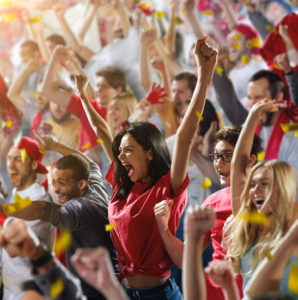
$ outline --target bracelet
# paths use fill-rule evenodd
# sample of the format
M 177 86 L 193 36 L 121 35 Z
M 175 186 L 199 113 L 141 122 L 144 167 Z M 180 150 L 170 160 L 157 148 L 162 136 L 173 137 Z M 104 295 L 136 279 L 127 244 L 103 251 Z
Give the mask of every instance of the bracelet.
M 41 257 L 35 260 L 32 259 L 30 260 L 31 264 L 34 268 L 43 266 L 45 264 L 51 260 L 53 259 L 51 252 L 46 248 L 48 247 L 42 246 L 44 253 Z

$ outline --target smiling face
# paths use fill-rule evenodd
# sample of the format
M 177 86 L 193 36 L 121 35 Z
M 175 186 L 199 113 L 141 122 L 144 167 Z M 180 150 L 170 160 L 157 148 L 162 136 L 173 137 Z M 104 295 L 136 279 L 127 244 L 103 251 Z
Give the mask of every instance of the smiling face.
M 81 195 L 79 187 L 79 182 L 75 181 L 73 177 L 73 171 L 70 169 L 63 169 L 65 170 L 54 168 L 53 175 L 53 184 L 54 190 L 58 197 L 58 201 L 61 205 L 73 198 L 78 197 Z
M 247 39 L 242 34 L 235 30 L 233 30 L 227 37 L 228 48 L 229 56 L 233 62 L 238 62 L 241 58 L 242 54 L 243 54 L 248 51 L 247 50 L 246 43 Z
M 217 174 L 220 180 L 221 185 L 225 187 L 230 185 L 230 174 L 231 162 L 234 149 L 234 146 L 233 146 L 226 141 L 224 140 L 220 140 L 216 143 L 214 151 L 214 166 Z
M 179 80 L 173 80 L 171 85 L 171 89 L 175 107 L 175 111 L 180 115 L 182 115 L 186 101 L 191 99 L 193 94 L 186 79 L 183 79 Z
M 116 88 L 118 89 L 113 88 L 103 76 L 98 76 L 96 81 L 96 85 L 95 92 L 97 98 L 99 102 L 103 107 L 107 107 L 112 99 L 121 91 L 121 88 Z
M 270 214 L 276 206 L 279 193 L 278 194 L 277 184 L 272 187 L 272 177 L 267 167 L 261 167 L 256 169 L 254 173 L 251 178 L 249 192 L 249 196 L 251 200 L 255 206 L 257 210 L 265 214 Z M 271 191 L 272 188 L 272 193 Z
M 37 163 L 32 160 L 32 158 L 27 155 L 24 162 L 22 159 L 22 151 L 16 147 L 12 147 L 8 153 L 7 160 L 7 168 L 11 184 L 14 187 L 19 191 L 24 190 L 35 182 L 36 176 Z
M 121 124 L 128 119 L 128 112 L 122 101 L 116 98 L 110 102 L 110 103 L 108 111 L 108 117 L 114 130 L 118 129 Z
M 120 153 L 118 157 L 120 161 L 127 171 L 131 181 L 135 182 L 139 181 L 144 183 L 152 181 L 148 174 L 148 168 L 149 164 L 153 157 L 152 156 L 151 150 L 145 151 L 136 141 L 130 134 L 127 134 L 122 137 L 121 142 L 119 149 Z

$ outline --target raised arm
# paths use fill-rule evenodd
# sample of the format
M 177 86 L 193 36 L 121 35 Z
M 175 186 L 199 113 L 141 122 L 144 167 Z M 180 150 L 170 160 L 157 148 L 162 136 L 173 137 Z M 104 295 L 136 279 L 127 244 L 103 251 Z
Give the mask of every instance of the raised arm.
M 231 6 L 228 2 L 227 0 L 219 0 L 218 2 L 222 10 L 226 20 L 228 24 L 229 29 L 232 30 L 238 25 L 237 15 L 236 14 L 233 10 Z
M 246 289 L 245 292 L 251 299 L 255 298 L 269 291 L 277 290 L 285 268 L 291 256 L 295 255 L 297 258 L 298 252 L 298 220 L 296 220 L 287 233 L 280 241 L 272 252 L 273 259 L 272 260 L 265 258 L 257 268 Z
M 214 209 L 210 207 L 199 206 L 199 207 L 190 206 L 187 211 L 185 222 L 184 231 L 186 239 L 184 252 L 183 255 L 183 294 L 185 300 L 198 300 L 196 299 L 205 300 L 206 298 L 206 287 L 202 265 L 202 260 L 203 246 L 205 233 L 215 226 L 216 216 Z
M 129 19 L 126 8 L 124 4 L 121 0 L 112 0 L 113 6 L 118 17 L 120 22 L 124 37 L 126 37 L 130 28 L 131 28 L 130 20 Z
M 207 36 L 207 34 L 204 28 L 200 22 L 199 21 L 194 11 L 195 1 L 193 0 L 184 0 L 182 1 L 183 5 L 184 9 L 185 7 L 187 19 L 190 24 L 193 31 L 197 39 L 201 39 L 205 36 Z
M 251 109 L 247 118 L 244 124 L 239 137 L 236 144 L 233 156 L 231 163 L 231 203 L 233 215 L 237 214 L 239 210 L 241 205 L 240 201 L 240 197 L 243 190 L 246 179 L 246 169 L 250 161 L 251 157 L 250 153 L 252 148 L 254 137 L 257 125 L 262 115 L 269 112 L 277 112 L 281 106 L 281 103 L 272 101 L 273 100 L 264 99 L 255 104 Z
M 198 68 L 198 80 L 191 102 L 183 119 L 178 129 L 176 139 L 170 176 L 172 190 L 175 195 L 179 190 L 186 177 L 188 163 L 191 149 L 191 145 L 199 124 L 199 120 L 202 116 L 207 92 L 212 79 L 213 73 L 217 58 L 217 51 L 206 43 L 206 38 L 197 41 L 195 48 L 195 52 Z
M 89 101 L 86 96 L 85 90 L 88 83 L 88 78 L 82 74 L 77 76 L 76 77 L 77 87 L 79 95 L 82 101 L 85 112 L 93 129 L 96 133 L 98 138 L 100 138 L 102 146 L 110 162 L 112 162 L 113 158 L 112 147 L 112 143 L 113 139 L 111 131 L 108 124 L 97 112 Z
M 94 52 L 87 47 L 80 43 L 79 41 L 70 28 L 64 16 L 65 12 L 66 9 L 64 4 L 62 3 L 57 3 L 59 4 L 55 4 L 53 8 L 57 19 L 64 35 L 67 41 L 71 47 L 80 57 L 86 61 L 88 61 L 94 54 Z
M 15 79 L 9 88 L 7 94 L 7 96 L 18 110 L 23 113 L 23 109 L 24 99 L 22 93 L 24 87 L 29 77 L 32 73 L 41 69 L 42 64 L 40 60 L 41 59 L 31 59 L 26 65 L 24 69 L 20 72 L 19 76 Z

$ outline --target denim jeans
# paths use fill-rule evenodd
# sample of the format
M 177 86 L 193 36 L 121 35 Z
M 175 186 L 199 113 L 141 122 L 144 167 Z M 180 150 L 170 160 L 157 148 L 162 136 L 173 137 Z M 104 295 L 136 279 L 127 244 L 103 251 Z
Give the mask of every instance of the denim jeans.
M 132 300 L 181 300 L 183 299 L 179 289 L 175 281 L 171 276 L 167 281 L 160 285 L 156 287 L 152 288 L 145 288 L 139 289 L 127 287 L 126 285 L 122 284 L 129 299 Z

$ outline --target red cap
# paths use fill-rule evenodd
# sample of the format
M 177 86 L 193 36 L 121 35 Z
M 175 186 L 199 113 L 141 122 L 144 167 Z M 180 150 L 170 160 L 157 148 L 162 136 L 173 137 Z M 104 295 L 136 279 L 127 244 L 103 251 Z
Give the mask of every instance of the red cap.
M 42 150 L 41 152 L 42 147 L 39 143 L 32 139 L 28 137 L 22 137 L 17 147 L 19 150 L 25 149 L 27 153 L 33 160 L 37 161 L 38 165 L 38 167 L 37 172 L 43 174 L 49 173 L 48 172 L 46 168 L 46 167 L 41 164 L 43 157 Z

